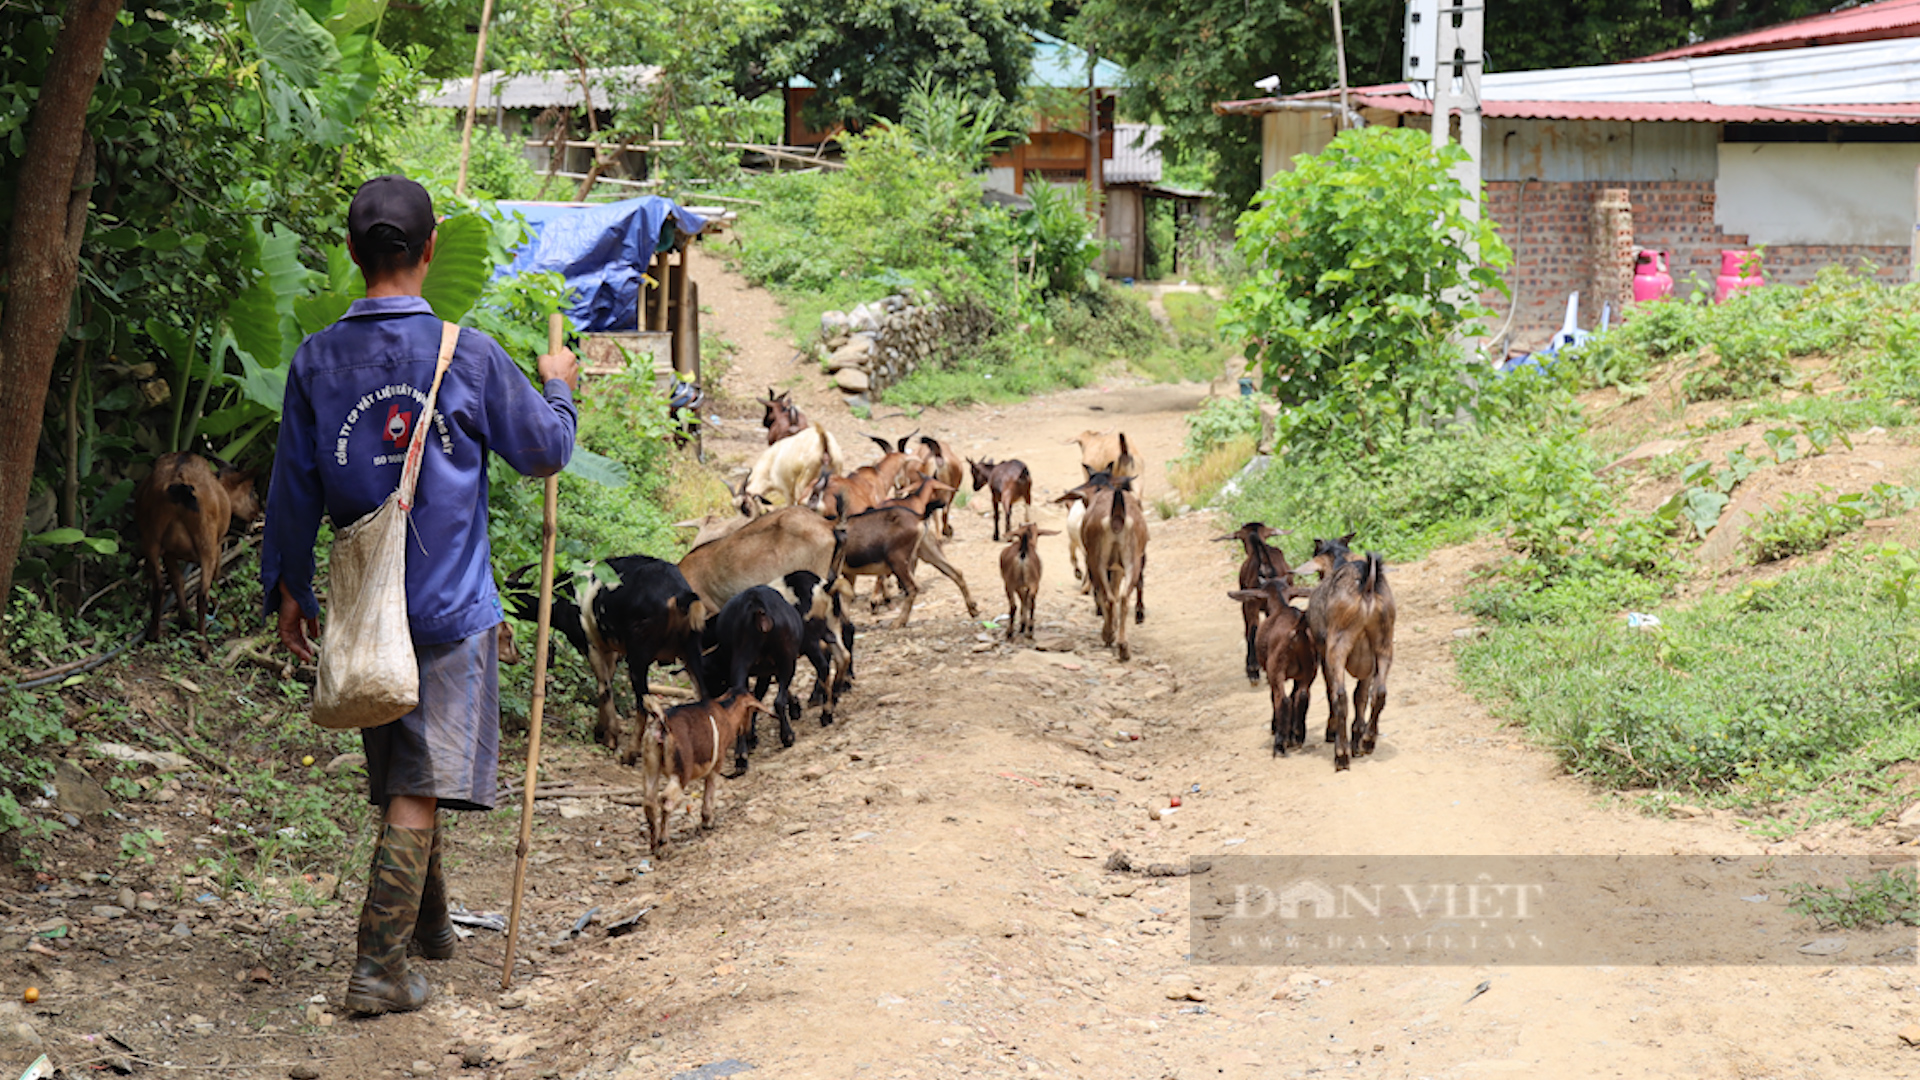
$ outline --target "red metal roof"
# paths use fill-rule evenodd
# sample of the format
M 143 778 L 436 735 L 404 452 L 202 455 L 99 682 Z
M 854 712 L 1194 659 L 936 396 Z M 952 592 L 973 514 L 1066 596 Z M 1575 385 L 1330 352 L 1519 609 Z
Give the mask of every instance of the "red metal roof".
M 1874 40 L 1920 36 L 1920 0 L 1881 0 L 1877 2 L 1805 18 L 1742 34 L 1674 49 L 1639 58 L 1634 62 L 1667 60 L 1700 56 L 1763 51 Z
M 1627 121 L 1634 122 L 1920 124 L 1920 102 L 1896 104 L 1793 106 L 1738 106 L 1688 102 L 1500 101 L 1482 99 L 1483 116 L 1489 119 L 1506 118 Z M 1370 108 L 1405 114 L 1431 114 L 1433 104 L 1405 93 L 1406 83 L 1350 89 L 1349 96 L 1353 108 Z M 1265 98 L 1215 103 L 1214 110 L 1222 114 L 1254 115 L 1291 108 L 1283 101 L 1326 103 L 1338 93 L 1319 91 L 1283 99 Z

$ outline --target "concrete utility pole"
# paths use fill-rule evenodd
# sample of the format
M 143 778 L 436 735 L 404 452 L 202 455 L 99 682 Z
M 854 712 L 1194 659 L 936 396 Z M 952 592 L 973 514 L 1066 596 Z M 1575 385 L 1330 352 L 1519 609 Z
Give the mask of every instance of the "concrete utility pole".
M 1433 104 L 1432 145 L 1438 148 L 1450 141 L 1451 113 L 1457 109 L 1460 116 L 1460 143 L 1470 157 L 1454 169 L 1456 176 L 1471 195 L 1462 209 L 1471 220 L 1479 217 L 1482 145 L 1480 92 L 1482 75 L 1484 4 L 1481 0 L 1440 0 L 1436 22 L 1437 40 L 1433 53 L 1437 68 L 1431 84 Z M 1408 46 L 1410 65 L 1415 44 L 1410 36 Z M 1413 24 L 1410 5 L 1409 33 Z

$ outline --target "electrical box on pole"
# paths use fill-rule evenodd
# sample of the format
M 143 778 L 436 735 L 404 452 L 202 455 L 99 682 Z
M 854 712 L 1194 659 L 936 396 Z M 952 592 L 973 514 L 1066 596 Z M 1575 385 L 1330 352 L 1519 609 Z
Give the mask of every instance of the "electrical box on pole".
M 1408 0 L 1406 5 L 1404 31 L 1403 78 L 1411 82 L 1428 82 L 1436 77 L 1439 30 L 1440 0 Z

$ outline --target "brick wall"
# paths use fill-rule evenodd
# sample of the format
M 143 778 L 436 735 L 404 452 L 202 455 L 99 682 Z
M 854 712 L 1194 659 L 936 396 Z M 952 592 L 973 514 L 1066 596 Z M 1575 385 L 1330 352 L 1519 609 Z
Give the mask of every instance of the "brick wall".
M 1631 204 L 1631 244 L 1668 251 L 1676 295 L 1685 296 L 1696 273 L 1711 287 L 1720 265 L 1720 250 L 1748 248 L 1747 236 L 1723 233 L 1714 222 L 1714 185 L 1711 181 L 1611 182 L 1525 182 L 1500 181 L 1486 183 L 1486 209 L 1514 254 L 1514 264 L 1505 276 L 1518 307 L 1513 326 L 1512 352 L 1528 351 L 1545 344 L 1562 323 L 1568 293 L 1582 292 L 1580 325 L 1591 330 L 1598 322 L 1601 305 L 1594 292 L 1611 293 L 1599 253 L 1611 250 L 1619 228 L 1609 216 L 1605 227 L 1597 226 L 1596 207 L 1607 190 L 1626 190 Z M 1765 253 L 1763 272 L 1770 283 L 1805 284 L 1822 267 L 1833 264 L 1858 266 L 1863 259 L 1877 264 L 1881 281 L 1900 282 L 1907 279 L 1909 254 L 1906 247 L 1874 245 L 1770 246 Z M 1492 322 L 1494 331 L 1505 321 L 1510 302 L 1494 293 L 1485 299 L 1500 314 Z

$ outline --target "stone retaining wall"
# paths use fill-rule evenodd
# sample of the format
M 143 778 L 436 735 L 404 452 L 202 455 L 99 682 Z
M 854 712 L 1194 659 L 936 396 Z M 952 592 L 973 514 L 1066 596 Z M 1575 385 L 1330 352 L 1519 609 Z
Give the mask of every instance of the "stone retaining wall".
M 906 290 L 844 312 L 830 311 L 823 314 L 816 354 L 850 404 L 868 404 L 881 397 L 885 389 L 923 367 L 939 367 L 951 361 L 959 351 L 982 341 L 991 332 L 992 316 L 983 308 L 942 304 L 924 290 Z

